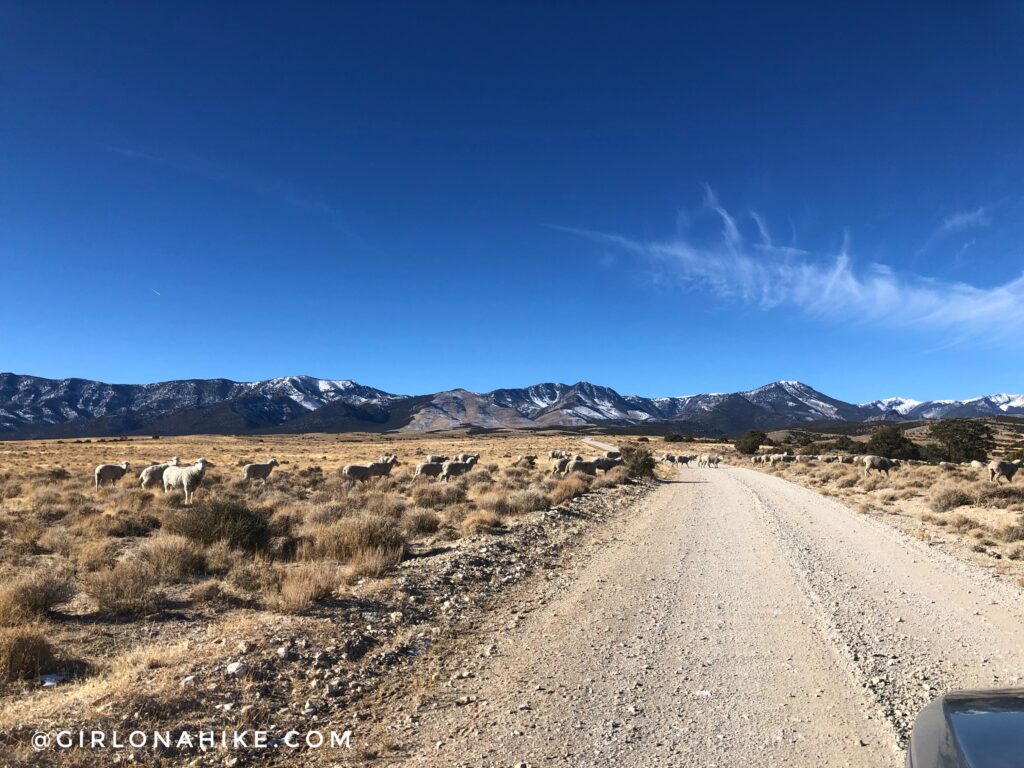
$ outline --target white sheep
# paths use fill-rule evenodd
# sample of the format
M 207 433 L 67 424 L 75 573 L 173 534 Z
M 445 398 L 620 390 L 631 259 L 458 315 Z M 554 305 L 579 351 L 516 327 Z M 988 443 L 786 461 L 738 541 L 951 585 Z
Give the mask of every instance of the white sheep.
M 242 469 L 244 480 L 249 481 L 260 479 L 265 484 L 274 467 L 279 465 L 278 461 L 273 457 L 266 463 L 252 463 L 244 465 Z
M 1013 483 L 1013 477 L 1021 466 L 1013 462 L 1002 460 L 993 460 L 988 466 L 990 480 L 998 484 L 1000 477 L 1005 477 L 1009 483 Z
M 432 455 L 427 456 L 426 463 L 437 464 L 442 464 L 450 458 L 444 455 Z
M 174 488 L 182 488 L 185 495 L 185 505 L 191 505 L 195 492 L 202 483 L 204 478 L 206 469 L 215 466 L 204 458 L 200 458 L 192 465 L 167 467 L 163 474 L 163 485 L 165 494 Z
M 179 466 L 179 456 L 174 456 L 166 463 L 150 465 L 141 472 L 139 478 L 141 482 L 141 487 L 145 489 L 160 485 L 161 484 L 164 472 L 169 466 Z
M 441 479 L 447 482 L 450 478 L 468 473 L 476 464 L 479 456 L 469 455 L 466 461 L 450 461 L 443 463 L 442 468 Z
M 568 475 L 574 472 L 578 472 L 594 476 L 598 468 L 595 461 L 586 461 L 578 459 L 572 459 L 567 465 L 565 469 L 565 474 Z
M 348 479 L 356 481 L 364 482 L 373 477 L 385 476 L 389 475 L 392 468 L 400 463 L 394 455 L 385 457 L 385 461 L 374 462 L 368 465 L 345 465 L 342 470 L 342 475 Z
M 591 463 L 595 464 L 595 468 L 604 471 L 606 474 L 612 469 L 623 464 L 623 460 L 618 457 L 601 456 L 593 459 Z
M 552 461 L 552 474 L 559 474 L 564 473 L 565 469 L 572 459 L 565 457 L 557 458 Z
M 102 464 L 96 467 L 95 472 L 95 487 L 98 489 L 103 482 L 109 482 L 112 486 L 116 484 L 130 468 L 130 463 L 126 461 L 119 464 Z
M 897 469 L 900 465 L 899 460 L 870 455 L 862 456 L 862 463 L 864 467 L 864 474 L 867 476 L 872 469 L 880 473 L 884 472 L 888 476 L 890 470 Z
M 424 462 L 417 465 L 414 475 L 416 477 L 424 476 L 429 477 L 439 477 L 443 470 L 444 462 L 434 462 Z

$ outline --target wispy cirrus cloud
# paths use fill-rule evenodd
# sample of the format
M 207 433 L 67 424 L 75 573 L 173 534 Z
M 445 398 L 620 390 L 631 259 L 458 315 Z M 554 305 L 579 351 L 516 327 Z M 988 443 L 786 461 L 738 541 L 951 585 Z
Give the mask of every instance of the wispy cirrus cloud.
M 291 183 L 263 178 L 251 173 L 187 153 L 160 154 L 123 147 L 107 147 L 110 152 L 129 159 L 165 168 L 175 172 L 228 186 L 279 202 L 292 208 L 308 211 L 322 216 L 340 228 L 346 229 L 344 217 L 341 210 L 323 199 L 304 193 Z
M 659 283 L 669 280 L 691 289 L 709 292 L 723 299 L 740 301 L 764 310 L 791 307 L 810 317 L 837 322 L 854 322 L 935 332 L 939 341 L 957 342 L 981 337 L 993 341 L 1013 339 L 1024 345 L 1024 272 L 998 286 L 985 288 L 902 273 L 880 262 L 859 265 L 851 253 L 850 238 L 846 235 L 837 253 L 819 254 L 773 243 L 765 219 L 753 212 L 749 213 L 758 237 L 755 242 L 743 235 L 737 219 L 721 205 L 709 189 L 704 205 L 720 222 L 720 235 L 708 242 L 681 234 L 665 241 L 642 241 L 616 234 L 575 229 L 565 229 L 639 257 L 657 272 Z M 951 220 L 950 226 L 971 226 L 964 220 Z
M 968 230 L 989 227 L 992 223 L 991 213 L 987 207 L 977 207 L 979 208 L 958 211 L 945 217 L 932 231 L 922 245 L 917 251 L 915 255 L 921 255 L 942 241 L 956 234 Z
M 957 232 L 974 227 L 986 227 L 991 225 L 991 218 L 984 207 L 980 207 L 976 209 L 957 212 L 943 219 L 939 229 L 943 233 Z

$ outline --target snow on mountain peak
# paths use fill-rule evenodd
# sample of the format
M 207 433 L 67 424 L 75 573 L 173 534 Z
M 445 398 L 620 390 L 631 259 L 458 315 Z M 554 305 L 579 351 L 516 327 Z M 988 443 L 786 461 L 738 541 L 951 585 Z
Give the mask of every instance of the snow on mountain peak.
M 873 401 L 862 403 L 861 407 L 876 409 L 885 412 L 894 412 L 904 415 L 923 403 L 912 399 L 896 396 L 894 396 Z

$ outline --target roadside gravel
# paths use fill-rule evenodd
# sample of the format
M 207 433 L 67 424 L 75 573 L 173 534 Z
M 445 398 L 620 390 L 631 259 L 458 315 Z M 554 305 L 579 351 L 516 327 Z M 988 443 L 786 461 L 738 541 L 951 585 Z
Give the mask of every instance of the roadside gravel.
M 932 697 L 953 687 L 1018 685 L 1024 665 L 1024 620 L 1019 590 L 812 491 L 748 469 L 725 467 L 718 469 L 683 469 L 632 513 L 612 523 L 607 536 L 577 554 L 576 565 L 541 591 L 524 610 L 514 604 L 494 613 L 445 664 L 446 681 L 417 704 L 415 717 L 402 728 L 402 764 L 482 766 L 601 765 L 630 766 L 899 766 L 902 741 L 916 711 Z

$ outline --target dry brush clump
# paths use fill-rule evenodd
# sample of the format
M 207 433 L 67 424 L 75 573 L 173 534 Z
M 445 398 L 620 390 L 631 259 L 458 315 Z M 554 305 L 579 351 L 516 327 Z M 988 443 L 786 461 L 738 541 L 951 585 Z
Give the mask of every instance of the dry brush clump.
M 135 560 L 124 560 L 111 567 L 88 575 L 83 582 L 83 591 L 95 601 L 98 613 L 107 616 L 143 616 L 156 612 L 163 605 L 164 595 L 157 587 L 159 580 L 153 569 L 146 563 Z
M 549 496 L 552 505 L 557 506 L 588 492 L 594 479 L 589 476 L 577 473 L 565 477 L 559 480 L 550 491 Z
M 206 568 L 206 557 L 202 547 L 186 537 L 169 534 L 161 534 L 142 543 L 136 552 L 137 558 L 151 569 L 156 580 L 162 584 L 175 584 L 205 572 Z
M 458 484 L 425 481 L 416 485 L 413 490 L 413 500 L 417 506 L 435 509 L 440 509 L 466 501 L 466 488 Z
M 52 608 L 71 599 L 74 595 L 74 587 L 73 576 L 69 571 L 61 569 L 57 570 L 43 568 L 18 576 L 0 588 L 0 624 L 10 626 L 43 618 Z
M 271 514 L 265 509 L 254 509 L 240 501 L 216 498 L 195 504 L 172 514 L 166 524 L 166 530 L 191 540 L 202 546 L 208 546 L 220 541 L 226 542 L 231 548 L 254 552 L 266 549 L 274 535 L 269 519 Z
M 313 525 L 303 530 L 303 541 L 299 549 L 301 558 L 308 560 L 316 559 L 346 562 L 366 550 L 383 550 L 393 553 L 400 560 L 407 548 L 406 535 L 395 518 L 369 514 L 360 514 L 339 519 L 331 523 Z
M 37 626 L 20 626 L 0 629 L 0 680 L 7 682 L 35 678 L 51 670 L 55 663 L 54 653 L 43 629 Z
M 934 512 L 943 513 L 959 507 L 970 505 L 974 499 L 962 486 L 944 485 L 934 489 L 929 496 L 929 506 Z
M 271 609 L 281 613 L 300 614 L 309 610 L 318 602 L 331 595 L 341 582 L 342 578 L 337 567 L 326 563 L 296 563 L 285 570 L 282 577 L 273 584 L 265 601 Z
M 492 511 L 483 510 L 474 512 L 465 517 L 461 524 L 461 531 L 464 536 L 471 536 L 477 534 L 491 534 L 496 532 L 503 527 L 503 522 L 500 515 Z

